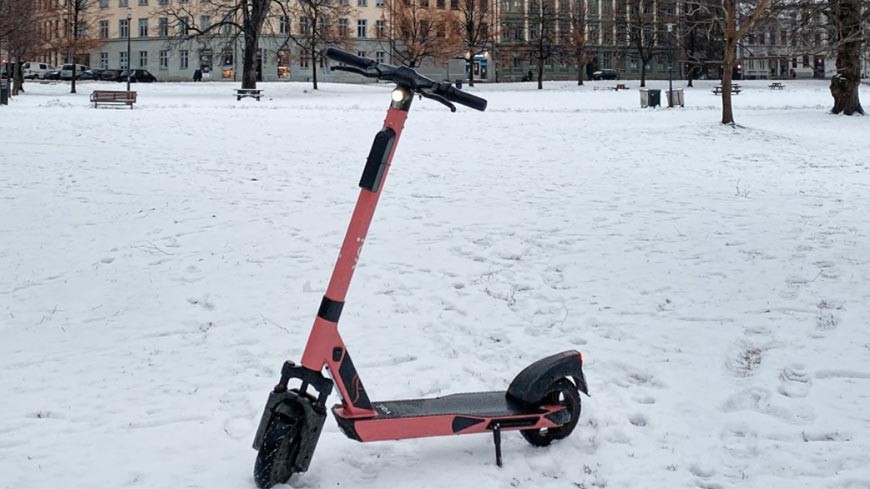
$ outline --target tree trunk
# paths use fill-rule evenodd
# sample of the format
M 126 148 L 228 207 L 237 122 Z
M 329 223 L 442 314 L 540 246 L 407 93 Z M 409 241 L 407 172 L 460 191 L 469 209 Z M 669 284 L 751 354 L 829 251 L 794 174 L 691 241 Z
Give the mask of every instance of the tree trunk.
M 24 91 L 23 87 L 24 81 L 23 72 L 21 67 L 22 63 L 20 58 L 22 57 L 16 56 L 16 64 L 12 75 L 13 79 L 10 81 L 14 82 L 11 88 L 12 95 L 19 95 L 19 93 Z
M 690 62 L 688 69 L 687 78 L 688 80 L 687 87 L 693 87 L 694 71 L 695 73 L 694 67 Z
M 640 87 L 645 87 L 646 85 L 646 60 L 642 59 L 641 60 L 641 74 Z
M 543 60 L 538 60 L 538 88 L 540 91 L 543 87 L 542 83 L 543 79 L 543 75 L 544 69 L 543 64 Z
M 312 41 L 311 57 L 312 69 L 312 75 L 313 89 L 316 90 L 318 89 L 317 70 L 317 54 L 314 42 Z
M 731 37 L 726 37 L 725 44 L 725 53 L 723 61 L 722 88 L 722 124 L 735 124 L 733 115 L 731 91 L 733 71 L 736 57 L 736 41 Z
M 246 33 L 244 37 L 243 54 L 243 62 L 242 89 L 256 89 L 257 80 L 256 59 L 258 43 L 257 37 L 251 33 Z
M 473 66 L 474 61 L 473 56 L 470 60 L 466 59 L 466 65 L 469 75 L 469 86 L 472 87 L 474 86 L 474 64 Z
M 577 59 L 577 82 L 578 86 L 583 86 L 584 82 L 585 63 L 582 62 L 585 60 L 585 52 L 578 54 Z
M 838 43 L 837 58 L 836 62 L 837 74 L 831 79 L 830 90 L 834 100 L 834 106 L 831 113 L 849 115 L 865 113 L 860 103 L 859 94 L 861 67 L 861 0 L 831 0 L 834 13 L 835 37 Z
M 72 68 L 71 89 L 70 93 L 73 94 L 77 93 L 76 89 L 77 68 L 75 51 L 73 51 L 72 60 Z M 129 58 L 128 60 L 128 71 L 131 64 Z

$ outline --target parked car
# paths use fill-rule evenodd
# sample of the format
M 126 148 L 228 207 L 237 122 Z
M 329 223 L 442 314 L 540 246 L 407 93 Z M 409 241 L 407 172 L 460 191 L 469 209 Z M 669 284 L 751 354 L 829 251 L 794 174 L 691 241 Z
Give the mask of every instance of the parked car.
M 789 70 L 789 76 L 792 78 L 813 78 L 816 76 L 814 68 L 808 67 L 796 67 Z
M 54 69 L 54 67 L 47 63 L 35 62 L 25 62 L 22 66 L 23 75 L 25 79 L 44 79 L 46 74 Z
M 71 80 L 72 78 L 73 64 L 65 64 L 61 66 L 60 79 L 65 80 Z M 89 68 L 89 67 L 85 65 L 76 64 L 76 74 L 77 80 L 82 73 L 86 72 Z
M 614 69 L 604 69 L 596 71 L 591 75 L 593 80 L 619 80 L 618 72 Z
M 100 76 L 103 70 L 97 69 L 90 69 L 81 73 L 77 73 L 77 80 L 100 80 Z
M 113 69 L 108 69 L 101 71 L 99 79 L 105 81 L 122 81 L 120 78 L 123 70 Z
M 60 80 L 61 74 L 61 68 L 57 67 L 45 73 L 44 78 L 46 80 Z
M 141 69 L 133 69 L 131 73 L 130 80 L 132 82 L 143 82 L 148 83 L 157 81 L 155 77 L 147 70 Z M 127 70 L 122 71 L 118 80 L 116 81 L 122 82 L 126 82 L 128 74 L 127 75 Z

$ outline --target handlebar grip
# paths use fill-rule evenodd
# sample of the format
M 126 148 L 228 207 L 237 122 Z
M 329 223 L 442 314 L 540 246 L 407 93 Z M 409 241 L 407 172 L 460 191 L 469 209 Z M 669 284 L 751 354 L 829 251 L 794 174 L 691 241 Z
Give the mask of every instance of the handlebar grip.
M 357 67 L 364 70 L 371 66 L 376 64 L 376 61 L 358 56 L 355 55 L 346 51 L 335 48 L 327 48 L 324 53 L 326 57 L 347 65 Z
M 482 98 L 463 91 L 450 86 L 449 85 L 442 95 L 447 99 L 458 104 L 464 105 L 470 108 L 481 111 L 485 111 L 488 101 Z

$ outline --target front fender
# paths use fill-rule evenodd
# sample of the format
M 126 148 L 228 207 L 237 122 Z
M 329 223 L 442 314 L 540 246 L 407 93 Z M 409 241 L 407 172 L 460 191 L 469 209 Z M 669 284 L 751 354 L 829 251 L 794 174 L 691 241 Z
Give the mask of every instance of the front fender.
M 568 377 L 572 378 L 579 391 L 589 396 L 587 384 L 582 368 L 582 356 L 577 350 L 569 350 L 539 360 L 530 365 L 520 372 L 511 383 L 507 391 L 507 396 L 524 404 L 538 404 L 545 396 L 549 387 L 558 379 Z

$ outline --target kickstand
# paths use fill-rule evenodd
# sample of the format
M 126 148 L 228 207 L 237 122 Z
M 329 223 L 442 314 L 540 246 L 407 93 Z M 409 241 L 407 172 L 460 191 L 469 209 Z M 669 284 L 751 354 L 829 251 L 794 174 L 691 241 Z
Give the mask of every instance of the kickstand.
M 498 467 L 502 467 L 501 444 L 501 437 L 500 424 L 496 423 L 492 425 L 494 441 L 496 458 L 496 463 Z

